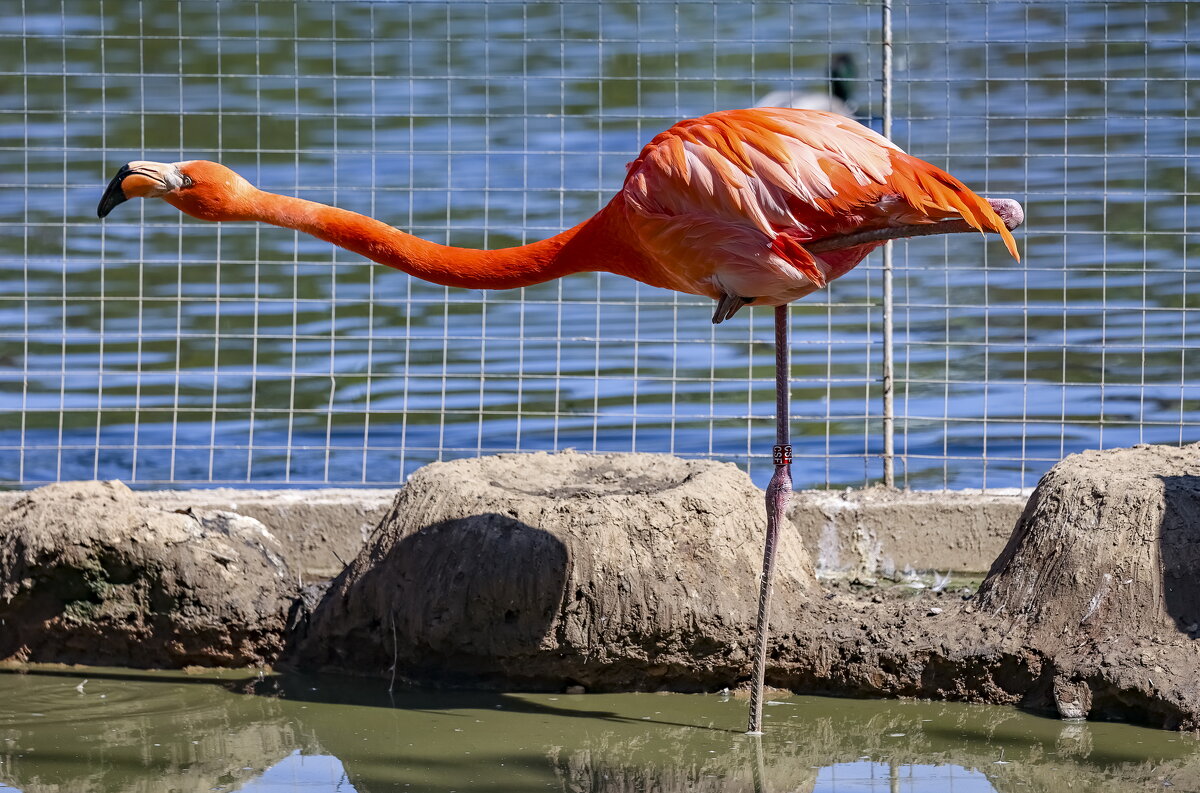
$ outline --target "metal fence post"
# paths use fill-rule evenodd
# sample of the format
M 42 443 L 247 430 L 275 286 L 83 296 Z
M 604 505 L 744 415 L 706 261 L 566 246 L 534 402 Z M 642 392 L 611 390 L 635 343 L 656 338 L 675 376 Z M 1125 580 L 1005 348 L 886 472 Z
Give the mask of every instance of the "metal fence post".
M 895 487 L 894 454 L 894 344 L 893 257 L 893 244 L 889 242 L 883 246 L 883 265 L 882 269 L 883 287 L 883 442 L 883 475 L 885 487 Z M 892 9 L 891 0 L 882 0 L 882 87 L 883 109 L 883 135 L 890 139 L 892 132 Z

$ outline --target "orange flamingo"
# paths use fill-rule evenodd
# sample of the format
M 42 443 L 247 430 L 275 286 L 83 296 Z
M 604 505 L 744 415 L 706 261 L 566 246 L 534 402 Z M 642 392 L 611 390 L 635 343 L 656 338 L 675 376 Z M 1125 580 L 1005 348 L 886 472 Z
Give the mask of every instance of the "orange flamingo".
M 750 732 L 759 732 L 776 538 L 791 494 L 788 387 L 787 305 L 846 273 L 876 247 L 893 238 L 974 230 L 998 233 L 1013 257 L 1019 259 L 1011 230 L 1023 221 L 1022 209 L 1015 201 L 982 199 L 944 171 L 908 155 L 882 136 L 843 116 L 810 110 L 760 108 L 724 111 L 681 122 L 655 137 L 629 166 L 622 189 L 597 215 L 552 238 L 519 247 L 488 251 L 450 247 L 424 241 L 371 218 L 318 203 L 260 191 L 231 169 L 209 161 L 127 163 L 111 180 L 97 208 L 100 218 L 131 197 L 159 197 L 186 214 L 208 221 L 259 221 L 298 230 L 431 282 L 464 288 L 511 289 L 587 271 L 612 272 L 652 285 L 716 299 L 713 323 L 721 323 L 747 304 L 775 306 L 777 437 L 773 458 L 776 470 L 767 488 L 767 527 L 756 636 L 756 663 L 752 685 Z

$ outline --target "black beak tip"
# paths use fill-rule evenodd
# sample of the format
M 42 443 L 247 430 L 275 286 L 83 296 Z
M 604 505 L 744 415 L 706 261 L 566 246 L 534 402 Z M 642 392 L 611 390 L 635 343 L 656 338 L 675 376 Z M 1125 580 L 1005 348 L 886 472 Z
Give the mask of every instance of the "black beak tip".
M 113 208 L 124 200 L 124 197 L 110 202 L 106 196 L 100 203 L 97 208 L 97 217 L 101 219 L 106 218 Z
M 97 216 L 103 220 L 115 207 L 128 199 L 121 186 L 122 180 L 130 171 L 127 163 L 121 167 L 106 188 L 97 208 Z

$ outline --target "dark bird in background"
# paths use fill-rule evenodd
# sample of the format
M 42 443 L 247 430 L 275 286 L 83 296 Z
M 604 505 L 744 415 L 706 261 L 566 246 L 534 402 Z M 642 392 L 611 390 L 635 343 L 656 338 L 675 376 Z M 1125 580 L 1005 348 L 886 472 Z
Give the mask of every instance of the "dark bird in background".
M 780 107 L 818 110 L 835 113 L 851 118 L 855 117 L 856 103 L 851 99 L 858 73 L 856 61 L 850 53 L 837 53 L 831 57 L 829 73 L 828 91 L 801 90 L 795 91 L 784 89 L 772 91 L 756 104 L 760 107 Z

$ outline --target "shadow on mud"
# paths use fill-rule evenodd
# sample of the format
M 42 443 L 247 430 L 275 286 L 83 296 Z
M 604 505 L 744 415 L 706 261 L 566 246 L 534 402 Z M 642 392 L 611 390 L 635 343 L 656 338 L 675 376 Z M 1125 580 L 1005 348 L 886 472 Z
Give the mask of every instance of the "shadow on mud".
M 485 512 L 463 519 L 437 522 L 388 542 L 377 534 L 374 545 L 336 580 L 306 623 L 291 638 L 289 661 L 311 668 L 343 669 L 391 679 L 411 677 L 427 681 L 485 679 L 491 676 L 520 679 L 521 669 L 504 661 L 521 655 L 522 651 L 540 645 L 555 623 L 563 600 L 569 562 L 566 548 L 554 535 L 506 515 Z
M 1164 509 L 1159 533 L 1160 553 L 1162 561 L 1162 583 L 1164 606 L 1179 630 L 1194 639 L 1200 638 L 1200 586 L 1197 582 L 1200 571 L 1200 476 L 1162 476 L 1164 495 Z

